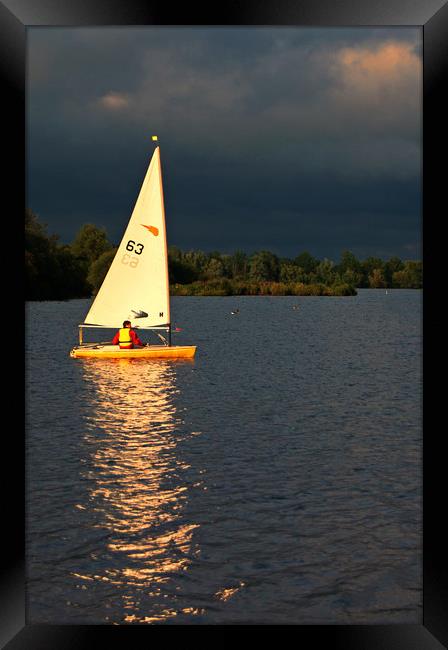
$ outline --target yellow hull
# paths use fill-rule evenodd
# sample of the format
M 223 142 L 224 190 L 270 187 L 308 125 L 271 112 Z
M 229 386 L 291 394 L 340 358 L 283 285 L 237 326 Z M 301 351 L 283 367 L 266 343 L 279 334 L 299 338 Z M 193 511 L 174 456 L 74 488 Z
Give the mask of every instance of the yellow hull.
M 148 346 L 143 348 L 127 349 L 121 349 L 117 346 L 107 345 L 99 345 L 97 346 L 77 346 L 71 350 L 70 355 L 73 358 L 111 358 L 115 359 L 132 358 L 141 358 L 145 359 L 158 358 L 190 358 L 194 357 L 196 350 L 196 346 L 166 346 L 160 345 Z

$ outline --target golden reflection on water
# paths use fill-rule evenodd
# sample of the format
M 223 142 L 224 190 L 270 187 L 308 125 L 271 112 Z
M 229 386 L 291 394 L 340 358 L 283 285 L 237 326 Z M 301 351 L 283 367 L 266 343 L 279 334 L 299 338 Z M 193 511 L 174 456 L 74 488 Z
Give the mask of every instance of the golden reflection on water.
M 192 536 L 197 524 L 182 520 L 182 512 L 188 498 L 188 488 L 184 475 L 189 466 L 180 460 L 176 451 L 180 438 L 179 425 L 183 422 L 172 400 L 177 392 L 175 369 L 170 362 L 160 362 L 124 359 L 103 361 L 90 360 L 82 366 L 85 382 L 91 393 L 87 419 L 86 443 L 92 449 L 90 458 L 86 464 L 86 475 L 92 483 L 88 504 L 78 504 L 78 508 L 94 509 L 95 527 L 107 530 L 107 539 L 98 571 L 90 574 L 73 572 L 73 576 L 88 585 L 100 580 L 120 592 L 123 601 L 121 622 L 154 622 L 175 616 L 183 610 L 167 606 L 168 602 L 161 603 L 162 587 L 188 568 L 199 549 L 193 546 Z M 153 598 L 154 610 L 148 617 L 148 596 Z M 140 611 L 140 596 L 147 603 Z M 189 614 L 201 613 L 189 607 Z

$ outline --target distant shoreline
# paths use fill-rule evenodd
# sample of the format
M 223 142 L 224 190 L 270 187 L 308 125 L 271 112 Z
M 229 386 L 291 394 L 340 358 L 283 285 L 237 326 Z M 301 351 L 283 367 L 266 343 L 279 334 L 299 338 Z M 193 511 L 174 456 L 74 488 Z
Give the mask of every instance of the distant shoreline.
M 356 296 L 357 292 L 356 288 L 346 283 L 330 286 L 319 283 L 314 284 L 271 282 L 233 282 L 226 279 L 218 281 L 199 281 L 188 284 L 177 283 L 170 286 L 170 296 L 177 296 L 293 296 Z
M 241 293 L 225 294 L 213 293 L 193 293 L 170 291 L 170 297 L 236 297 L 240 296 L 245 297 L 319 297 L 352 297 L 358 295 L 358 291 L 372 291 L 391 292 L 407 290 L 412 291 L 423 291 L 423 287 L 404 288 L 381 288 L 359 287 L 355 289 L 353 293 L 344 295 L 340 294 L 331 293 L 331 288 L 326 287 L 326 293 L 311 293 L 281 294 L 277 293 L 273 294 L 267 293 L 259 294 Z M 24 302 L 65 302 L 69 300 L 93 300 L 95 296 L 87 296 L 83 295 L 78 297 L 60 298 L 28 299 Z M 180 285 L 185 289 L 189 285 Z
M 175 246 L 169 246 L 167 261 L 171 296 L 237 296 L 241 295 L 302 296 L 357 296 L 357 288 L 387 289 L 398 288 L 422 288 L 423 262 L 392 257 L 386 261 L 372 256 L 360 261 L 350 250 L 342 251 L 340 260 L 336 263 L 326 258 L 320 260 L 305 250 L 293 258 L 284 258 L 264 249 L 248 254 L 240 250 L 230 254 L 215 251 L 208 253 L 198 250 L 183 251 Z M 92 224 L 84 224 L 70 245 L 60 244 L 57 235 L 48 235 L 46 227 L 32 211 L 27 209 L 25 215 L 25 270 L 26 282 L 25 295 L 27 300 L 63 300 L 94 297 L 99 290 L 118 250 L 108 241 L 106 231 Z

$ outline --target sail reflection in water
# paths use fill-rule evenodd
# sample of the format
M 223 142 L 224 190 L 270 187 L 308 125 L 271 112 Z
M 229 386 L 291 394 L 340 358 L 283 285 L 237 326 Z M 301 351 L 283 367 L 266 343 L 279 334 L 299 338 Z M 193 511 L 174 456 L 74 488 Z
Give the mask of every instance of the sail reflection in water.
M 98 362 L 94 360 L 83 362 L 86 384 L 91 391 L 86 442 L 91 449 L 90 459 L 86 463 L 85 477 L 92 483 L 88 503 L 77 506 L 94 511 L 93 526 L 107 530 L 102 549 L 96 549 L 88 566 L 95 571 L 71 573 L 76 579 L 84 581 L 82 588 L 96 592 L 103 599 L 112 599 L 110 622 L 152 622 L 169 618 L 186 611 L 178 604 L 179 580 L 199 551 L 192 541 L 193 532 L 198 525 L 184 518 L 183 512 L 192 480 L 189 465 L 178 459 L 177 448 L 186 435 L 182 428 L 182 420 L 176 411 L 174 400 L 176 394 L 175 369 L 169 362 L 147 362 L 125 359 Z M 117 621 L 117 601 L 122 598 L 121 613 Z M 196 613 L 189 608 L 188 614 Z

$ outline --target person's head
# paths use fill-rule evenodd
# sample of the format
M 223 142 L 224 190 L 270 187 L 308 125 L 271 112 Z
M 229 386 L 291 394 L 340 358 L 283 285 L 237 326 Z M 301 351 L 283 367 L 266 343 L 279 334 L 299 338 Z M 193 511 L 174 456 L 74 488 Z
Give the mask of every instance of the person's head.
M 123 323 L 123 328 L 131 328 L 131 322 L 129 320 L 125 320 Z

